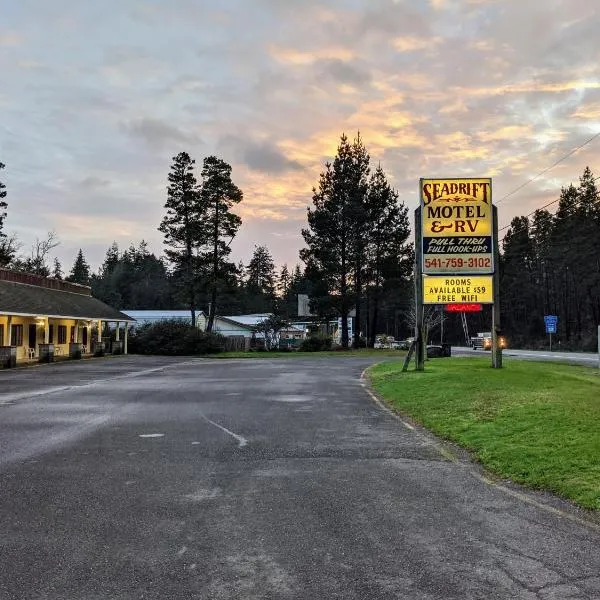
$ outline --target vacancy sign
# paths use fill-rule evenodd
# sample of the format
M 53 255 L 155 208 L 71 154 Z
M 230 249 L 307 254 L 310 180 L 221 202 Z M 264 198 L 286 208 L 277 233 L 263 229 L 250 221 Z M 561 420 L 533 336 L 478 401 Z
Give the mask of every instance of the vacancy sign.
M 468 303 L 473 304 L 493 304 L 493 276 L 423 276 L 423 292 L 424 304 L 445 304 L 447 305 Z
M 452 179 L 420 179 L 422 241 L 423 247 L 423 274 L 490 274 L 494 272 L 493 245 L 492 183 L 490 178 L 456 178 Z

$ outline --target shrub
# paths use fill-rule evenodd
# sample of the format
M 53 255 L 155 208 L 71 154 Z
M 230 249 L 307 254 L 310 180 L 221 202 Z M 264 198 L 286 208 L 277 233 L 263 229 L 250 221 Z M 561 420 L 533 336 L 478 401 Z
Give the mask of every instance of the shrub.
M 190 326 L 185 320 L 166 320 L 151 324 L 146 324 L 135 328 L 130 338 L 129 347 L 130 352 L 139 354 L 181 356 L 212 354 L 223 351 L 225 340 L 221 335 L 213 333 L 206 333 Z
M 328 336 L 320 335 L 313 335 L 302 341 L 299 350 L 306 352 L 314 352 L 330 350 L 332 345 L 332 338 Z

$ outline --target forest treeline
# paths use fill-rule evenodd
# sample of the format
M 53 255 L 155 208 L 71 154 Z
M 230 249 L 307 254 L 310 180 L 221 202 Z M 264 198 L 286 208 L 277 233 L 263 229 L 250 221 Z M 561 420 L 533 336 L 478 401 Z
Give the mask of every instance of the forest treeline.
M 198 180 L 194 170 L 195 161 L 184 152 L 174 157 L 168 177 L 169 184 L 164 219 L 158 226 L 165 236 L 165 252 L 162 256 L 151 253 L 144 241 L 123 249 L 112 243 L 99 270 L 92 272 L 82 249 L 66 274 L 58 260 L 50 257 L 59 240 L 53 232 L 35 242 L 29 253 L 22 253 L 18 238 L 4 231 L 8 208 L 6 187 L 0 180 L 0 266 L 52 276 L 91 286 L 95 296 L 119 309 L 173 309 L 214 310 L 223 315 L 272 312 L 286 319 L 298 318 L 298 294 L 309 294 L 312 312 L 320 319 L 335 319 L 351 313 L 356 316 L 355 339 L 342 340 L 349 345 L 373 343 L 375 334 L 384 333 L 400 338 L 411 334 L 409 317 L 413 300 L 412 268 L 414 259 L 408 213 L 379 164 L 372 169 L 369 154 L 359 135 L 352 141 L 343 135 L 335 159 L 324 168 L 316 184 L 302 234 L 306 245 L 300 255 L 303 264 L 276 266 L 268 246 L 259 244 L 248 259 L 237 264 L 229 260 L 229 246 L 242 223 L 234 208 L 244 197 L 231 179 L 231 167 L 216 157 L 205 158 Z M 501 243 L 500 271 L 503 332 L 512 347 L 541 347 L 547 343 L 543 315 L 558 315 L 558 332 L 554 341 L 563 348 L 595 350 L 600 313 L 600 197 L 592 169 L 586 168 L 577 183 L 561 189 L 556 199 L 556 210 L 541 209 L 528 216 L 513 217 Z M 444 325 L 445 342 L 464 343 L 465 333 L 459 318 L 447 315 Z M 470 333 L 489 330 L 489 312 L 486 308 L 483 313 L 467 316 Z M 430 332 L 437 339 L 441 331 Z

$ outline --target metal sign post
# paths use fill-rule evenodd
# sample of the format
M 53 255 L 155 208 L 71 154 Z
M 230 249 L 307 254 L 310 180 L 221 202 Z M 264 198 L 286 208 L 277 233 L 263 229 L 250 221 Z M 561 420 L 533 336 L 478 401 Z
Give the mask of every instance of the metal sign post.
M 416 317 L 415 328 L 415 355 L 416 371 L 424 371 L 426 341 L 423 339 L 424 327 L 423 285 L 422 262 L 422 241 L 421 218 L 422 209 L 420 207 L 415 210 L 415 234 L 416 238 L 415 257 L 415 313 Z
M 557 330 L 558 316 L 554 315 L 545 315 L 544 319 L 546 331 L 549 335 L 549 343 L 550 351 L 552 351 L 552 334 L 556 334 Z

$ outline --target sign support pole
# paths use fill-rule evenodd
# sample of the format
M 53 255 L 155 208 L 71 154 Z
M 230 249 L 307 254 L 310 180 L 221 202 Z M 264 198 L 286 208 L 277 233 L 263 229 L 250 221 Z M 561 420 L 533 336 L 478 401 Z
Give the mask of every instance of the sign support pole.
M 549 347 L 551 353 L 552 351 L 552 333 L 549 333 Z
M 499 259 L 498 222 L 498 215 L 497 206 L 492 206 L 493 216 L 493 245 L 494 263 L 493 286 L 492 328 L 492 368 L 499 369 L 503 367 L 502 353 L 502 349 L 499 341 L 501 329 L 500 292 Z
M 415 254 L 415 314 L 416 318 L 415 327 L 415 357 L 416 371 L 424 371 L 425 353 L 425 340 L 423 340 L 424 324 L 423 285 L 422 262 L 422 246 L 421 209 L 420 207 L 415 210 L 415 237 L 416 241 Z

